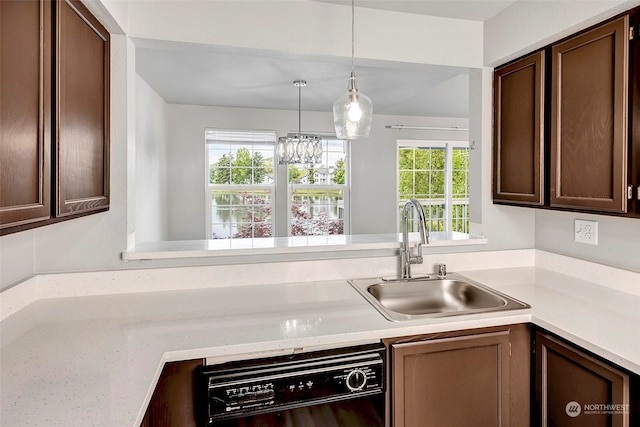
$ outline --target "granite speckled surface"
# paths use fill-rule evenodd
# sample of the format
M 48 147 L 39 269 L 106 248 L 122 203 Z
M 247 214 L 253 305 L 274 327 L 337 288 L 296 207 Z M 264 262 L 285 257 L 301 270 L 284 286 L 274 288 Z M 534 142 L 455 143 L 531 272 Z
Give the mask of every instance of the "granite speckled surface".
M 640 375 L 640 296 L 613 289 L 539 267 L 530 267 L 461 271 L 463 275 L 530 304 L 532 309 L 397 323 L 387 321 L 344 280 L 234 286 L 198 289 L 90 296 L 57 297 L 37 300 L 1 322 L 0 383 L 1 405 L 0 425 L 5 426 L 138 426 L 163 365 L 167 361 L 209 357 L 225 358 L 241 354 L 251 357 L 256 354 L 285 352 L 294 348 L 337 347 L 389 337 L 526 322 L 531 322 L 558 334 Z

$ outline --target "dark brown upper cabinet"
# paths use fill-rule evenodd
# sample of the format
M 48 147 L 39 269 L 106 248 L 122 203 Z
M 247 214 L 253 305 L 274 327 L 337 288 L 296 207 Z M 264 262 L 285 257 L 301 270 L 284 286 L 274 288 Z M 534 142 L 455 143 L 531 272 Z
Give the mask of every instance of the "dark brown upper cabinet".
M 62 0 L 58 1 L 36 0 L 4 1 L 0 3 L 1 20 L 0 83 L 0 234 L 6 234 L 108 209 L 109 205 L 109 103 L 110 35 L 80 1 Z
M 637 9 L 635 15 L 632 15 L 635 31 L 633 44 L 631 44 L 630 55 L 631 68 L 630 77 L 631 108 L 630 125 L 630 138 L 631 144 L 630 148 L 629 173 L 629 185 L 633 188 L 631 192 L 631 199 L 628 204 L 628 212 L 632 213 L 636 216 L 640 217 L 640 9 Z
M 497 69 L 494 74 L 494 110 L 493 195 L 495 202 L 537 205 L 544 205 L 544 176 L 543 172 L 544 156 L 544 105 L 545 61 L 544 50 Z
M 636 8 L 610 20 L 549 45 L 539 51 L 497 68 L 494 75 L 493 202 L 497 203 L 640 217 L 640 36 L 640 8 Z
M 57 191 L 56 216 L 63 216 L 100 209 L 109 205 L 109 43 L 109 33 L 87 10 L 80 2 L 60 1 L 57 5 L 57 43 L 56 56 L 57 78 L 56 153 Z
M 22 225 L 50 219 L 51 214 L 51 113 L 51 27 L 52 11 L 50 2 L 26 1 L 4 1 L 0 2 L 0 230 L 15 225 Z
M 615 212 L 627 212 L 628 91 L 629 51 L 629 17 L 625 16 L 552 46 L 551 131 L 551 172 L 550 205 L 556 207 L 573 207 L 582 209 Z

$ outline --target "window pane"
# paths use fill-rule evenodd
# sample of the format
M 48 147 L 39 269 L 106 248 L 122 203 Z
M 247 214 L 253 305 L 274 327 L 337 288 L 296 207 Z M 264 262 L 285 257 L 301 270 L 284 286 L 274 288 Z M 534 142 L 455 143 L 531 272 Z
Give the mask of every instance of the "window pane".
M 465 149 L 457 149 L 453 150 L 452 169 L 452 197 L 457 199 L 461 198 L 466 200 L 469 197 L 468 184 L 469 151 Z
M 445 170 L 437 170 L 433 171 L 429 174 L 429 198 L 444 199 L 445 195 Z
M 445 149 L 428 149 L 431 153 L 431 170 L 445 170 Z
M 209 237 L 215 239 L 267 237 L 272 236 L 272 197 L 274 181 L 273 160 L 275 152 L 275 132 L 230 131 L 207 129 L 206 135 L 209 170 L 209 182 L 211 193 L 211 231 Z
M 432 231 L 453 231 L 468 232 L 468 174 L 469 158 L 467 149 L 451 149 L 451 159 L 447 158 L 447 151 L 439 141 L 438 147 L 431 147 L 427 144 L 419 146 L 406 146 L 398 148 L 399 210 L 399 229 L 401 229 L 401 215 L 404 204 L 408 198 L 416 198 L 423 204 L 427 218 L 427 224 Z M 447 169 L 451 169 L 451 195 L 446 194 Z M 448 200 L 453 200 L 452 206 L 447 206 Z
M 425 207 L 425 212 L 427 215 L 427 225 L 431 231 L 445 231 L 444 223 L 445 211 L 445 207 L 444 202 L 439 203 L 438 201 L 427 201 L 427 205 Z
M 414 193 L 414 184 L 413 179 L 414 173 L 411 171 L 400 171 L 399 176 L 399 183 L 400 199 L 407 199 L 411 197 Z
M 452 188 L 453 198 L 468 198 L 468 172 L 466 171 L 454 170 L 452 180 L 453 178 Z
M 417 149 L 413 150 L 415 161 L 415 169 L 420 170 L 429 170 L 431 161 L 431 150 L 427 149 Z
M 408 170 L 414 170 L 414 158 L 413 154 L 415 150 L 407 148 L 401 148 L 399 151 L 399 171 Z
M 323 235 L 344 234 L 344 191 L 337 189 L 320 190 L 308 189 L 298 189 L 293 191 L 292 195 L 291 220 L 291 235 L 295 236 L 306 235 Z
M 346 205 L 345 201 L 348 188 L 347 147 L 346 142 L 338 139 L 324 138 L 322 142 L 323 151 L 321 164 L 315 165 L 289 165 L 289 181 L 291 185 L 291 213 L 290 232 L 291 236 L 312 235 L 323 235 L 344 234 L 344 222 Z
M 259 237 L 271 237 L 272 233 L 271 220 L 271 190 L 242 191 L 212 190 L 211 222 L 212 226 L 211 239 Z

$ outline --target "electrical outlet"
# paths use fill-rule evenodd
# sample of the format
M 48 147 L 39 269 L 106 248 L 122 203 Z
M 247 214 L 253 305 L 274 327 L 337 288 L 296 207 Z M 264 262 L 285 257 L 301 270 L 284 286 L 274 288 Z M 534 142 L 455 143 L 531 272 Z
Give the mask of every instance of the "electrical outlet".
M 579 220 L 575 220 L 574 227 L 574 241 L 577 242 L 595 245 L 599 244 L 598 243 L 598 225 L 597 221 Z

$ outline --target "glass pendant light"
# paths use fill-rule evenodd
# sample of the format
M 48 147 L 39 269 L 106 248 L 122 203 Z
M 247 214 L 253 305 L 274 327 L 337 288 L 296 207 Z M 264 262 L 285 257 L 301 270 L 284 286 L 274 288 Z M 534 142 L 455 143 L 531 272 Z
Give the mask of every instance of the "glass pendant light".
M 334 124 L 337 138 L 342 139 L 357 139 L 369 137 L 372 122 L 373 108 L 370 98 L 358 90 L 354 68 L 354 0 L 352 0 L 352 41 L 351 72 L 348 83 L 348 90 L 334 102 L 333 107 Z

